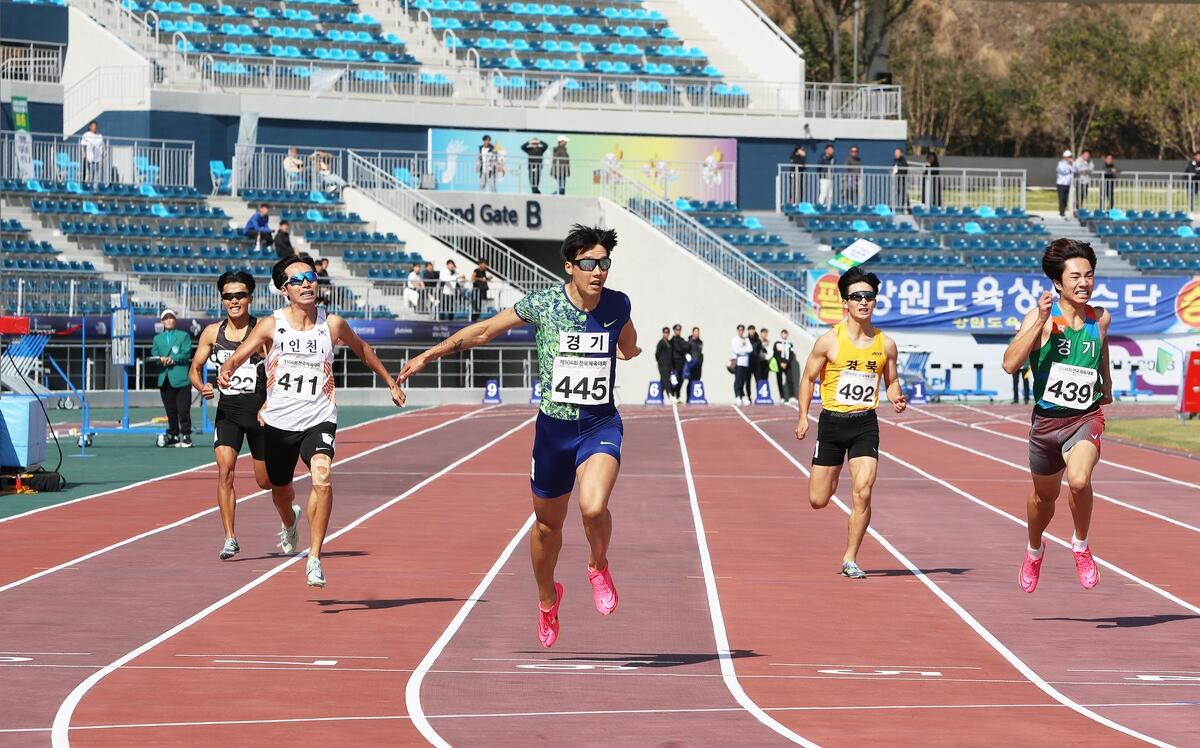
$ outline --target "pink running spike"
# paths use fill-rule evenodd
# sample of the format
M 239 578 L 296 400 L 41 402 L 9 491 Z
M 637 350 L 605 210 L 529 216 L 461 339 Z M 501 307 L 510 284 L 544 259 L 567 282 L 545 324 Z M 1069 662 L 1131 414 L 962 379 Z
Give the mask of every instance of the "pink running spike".
M 1091 589 L 1097 586 L 1099 580 L 1098 569 L 1094 561 L 1089 548 L 1086 548 L 1082 551 L 1073 551 L 1074 555 L 1077 572 L 1082 586 L 1086 589 Z
M 1034 559 L 1027 550 L 1020 572 L 1019 581 L 1022 590 L 1027 593 L 1033 593 L 1038 583 L 1040 575 L 1040 568 L 1045 556 L 1045 545 L 1043 542 L 1043 552 L 1042 557 Z
M 555 585 L 556 599 L 550 610 L 542 610 L 539 604 L 539 615 L 537 629 L 539 639 L 543 647 L 550 648 L 557 640 L 560 628 L 558 613 L 563 595 L 563 586 L 556 581 Z
M 616 610 L 618 603 L 618 597 L 609 570 L 609 565 L 603 570 L 588 569 L 588 574 L 593 590 L 596 609 L 602 615 L 609 615 Z

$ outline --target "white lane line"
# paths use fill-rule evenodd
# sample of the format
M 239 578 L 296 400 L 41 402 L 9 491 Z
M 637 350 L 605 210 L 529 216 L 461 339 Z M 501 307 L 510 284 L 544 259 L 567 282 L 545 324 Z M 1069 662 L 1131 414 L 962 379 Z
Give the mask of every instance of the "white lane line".
M 1055 700 L 1084 716 L 1119 732 L 1163 748 L 1170 748 L 1169 744 L 1143 734 L 1109 719 L 1075 702 L 1045 680 L 1014 653 L 951 596 L 924 573 L 874 528 L 867 527 L 868 533 L 980 636 L 986 642 L 1034 685 Z M 811 473 L 781 445 L 738 409 L 739 415 L 765 440 L 807 477 Z M 835 495 L 831 500 L 849 516 L 852 510 Z M 886 455 L 933 480 L 938 480 L 894 457 Z M 965 496 L 969 496 L 947 484 L 943 484 Z M 974 497 L 969 497 L 982 505 L 990 507 Z M 886 454 L 881 448 L 880 455 Z
M 0 655 L 15 655 L 20 656 L 24 655 L 43 656 L 87 656 L 92 654 L 89 652 L 26 652 L 4 651 L 0 651 Z
M 384 656 L 356 656 L 334 655 L 302 655 L 289 653 L 287 654 L 175 654 L 176 657 L 213 658 L 224 657 L 255 658 L 312 659 L 389 659 Z
M 307 555 L 306 548 L 222 599 L 217 601 L 160 635 L 129 652 L 90 676 L 75 687 L 61 704 L 56 712 L 52 727 L 52 748 L 67 748 L 69 744 L 68 732 L 72 715 L 82 698 L 101 680 L 137 657 L 179 633 L 272 578 Z M 453 470 L 519 431 L 533 421 L 531 417 L 497 437 L 456 460 L 413 486 L 401 494 L 360 516 L 342 528 L 328 535 L 325 542 L 334 540 L 417 492 Z
M 235 726 L 303 723 L 409 720 L 409 715 L 350 715 L 342 716 L 241 720 L 83 725 L 70 727 L 73 731 L 184 727 Z M 540 717 L 638 715 L 742 712 L 741 707 L 679 708 L 570 711 L 518 712 L 500 713 L 471 713 L 428 715 L 429 720 L 451 719 Z M 804 706 L 765 707 L 766 712 L 823 712 L 893 710 L 1015 709 L 1044 708 L 1065 708 L 1060 703 L 1042 703 L 951 704 Z M 1166 702 L 1130 702 L 1085 704 L 1091 708 L 1120 708 L 1197 707 L 1197 702 L 1170 701 Z M 29 728 L 0 728 L 0 734 L 50 732 L 52 728 L 46 727 Z
M 1147 470 L 1101 458 L 1100 463 L 1112 467 L 1136 473 L 1145 476 L 1187 487 L 1200 490 L 1200 484 L 1190 482 L 1177 479 Z M 959 421 L 931 413 L 927 410 L 917 408 L 918 411 L 937 418 L 1008 439 L 1020 442 L 1027 443 L 1027 439 L 1023 439 L 1019 437 L 990 429 L 978 424 Z M 1028 426 L 1028 421 L 1024 422 L 1014 419 L 1006 419 Z M 978 410 L 967 406 L 959 406 L 969 408 L 973 410 Z
M 168 524 L 163 525 L 117 542 L 15 581 L 0 586 L 1 593 L 73 566 L 148 537 L 189 523 L 197 519 L 219 511 L 219 507 L 214 506 Z M 334 466 L 336 467 L 398 444 L 443 428 L 456 422 L 470 418 L 473 413 L 484 411 L 472 411 L 406 436 L 374 447 L 360 453 L 335 461 Z M 235 500 L 239 504 L 259 496 L 269 494 L 270 490 L 260 490 Z M 301 473 L 296 476 L 297 481 L 306 477 L 310 473 Z
M 817 744 L 805 739 L 776 720 L 767 713 L 745 693 L 738 679 L 726 630 L 698 498 L 698 494 L 691 469 L 691 461 L 677 406 L 672 405 L 677 437 L 682 459 L 699 554 L 705 585 L 712 627 L 723 681 L 737 703 L 760 722 L 786 739 L 809 748 L 818 748 Z
M 771 666 L 804 667 L 849 668 L 861 668 L 923 670 L 982 670 L 983 668 L 975 666 L 922 666 L 887 664 L 856 664 L 802 663 L 767 663 Z
M 466 620 L 476 604 L 481 598 L 536 520 L 536 515 L 531 513 L 521 528 L 517 531 L 484 577 L 413 671 L 406 684 L 405 693 L 405 703 L 414 726 L 427 741 L 439 748 L 450 748 L 450 744 L 430 725 L 421 703 L 420 694 L 422 682 L 444 649 Z
M 148 484 L 190 473 L 217 467 L 214 461 L 168 474 L 154 477 L 116 488 L 29 510 L 22 513 L 4 517 L 0 517 L 0 523 L 8 522 L 35 514 L 97 498 L 116 493 L 122 492 Z M 385 420 L 394 419 L 419 413 L 427 413 L 433 408 L 423 408 L 401 413 L 391 414 L 359 423 L 339 430 L 343 433 L 360 428 Z M 239 455 L 239 459 L 250 457 L 248 453 Z
M 1028 466 L 1021 465 L 986 453 L 914 428 L 910 428 L 909 424 L 881 418 L 880 422 L 894 426 L 923 437 L 1013 468 L 1027 475 L 1029 471 Z M 1175 519 L 1154 511 L 1120 500 L 1099 492 L 1093 491 L 1093 495 L 1097 498 L 1129 510 L 1146 515 L 1193 532 L 1200 533 L 1200 527 Z M 1028 440 L 1024 440 L 996 432 L 990 432 L 1006 438 L 1010 438 L 1027 444 Z M 937 416 L 952 423 L 961 423 L 939 416 Z

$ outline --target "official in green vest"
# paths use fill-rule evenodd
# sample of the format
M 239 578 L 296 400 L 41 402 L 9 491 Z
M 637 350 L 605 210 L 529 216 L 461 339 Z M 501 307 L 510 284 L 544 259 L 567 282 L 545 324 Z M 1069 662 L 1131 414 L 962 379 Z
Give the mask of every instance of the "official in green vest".
M 191 336 L 185 331 L 176 329 L 177 320 L 175 312 L 165 308 L 160 315 L 163 330 L 153 338 L 151 350 L 151 361 L 162 367 L 157 382 L 168 420 L 168 431 L 157 439 L 158 447 L 176 447 L 189 448 L 193 446 L 191 438 L 192 426 L 190 411 L 191 399 L 191 387 L 188 376 L 192 347 Z

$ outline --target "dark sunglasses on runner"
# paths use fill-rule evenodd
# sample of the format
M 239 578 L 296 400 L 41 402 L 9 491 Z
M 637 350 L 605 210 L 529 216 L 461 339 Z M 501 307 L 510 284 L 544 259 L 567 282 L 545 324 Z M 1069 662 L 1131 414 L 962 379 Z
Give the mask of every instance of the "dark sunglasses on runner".
M 612 262 L 611 258 L 606 257 L 601 259 L 585 258 L 571 261 L 576 267 L 585 272 L 592 272 L 598 265 L 601 270 L 606 271 L 610 269 Z
M 847 296 L 847 300 L 856 302 L 865 301 L 871 301 L 875 300 L 877 296 L 877 292 L 868 292 L 860 291 L 851 293 Z
M 243 300 L 250 297 L 250 293 L 243 291 L 239 292 L 221 293 L 221 300 L 228 301 Z
M 294 275 L 286 281 L 286 285 L 299 286 L 303 284 L 306 281 L 310 283 L 318 283 L 318 277 L 315 271 L 310 270 Z

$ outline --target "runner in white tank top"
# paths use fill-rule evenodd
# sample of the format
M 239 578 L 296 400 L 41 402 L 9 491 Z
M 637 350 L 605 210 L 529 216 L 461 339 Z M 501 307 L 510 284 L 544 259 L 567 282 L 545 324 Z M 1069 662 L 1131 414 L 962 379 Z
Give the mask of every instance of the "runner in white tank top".
M 289 305 L 260 321 L 219 370 L 218 386 L 228 387 L 233 374 L 243 362 L 266 345 L 269 350 L 266 362 L 267 390 L 265 403 L 258 416 L 264 425 L 265 461 L 274 503 L 283 524 L 279 544 L 286 555 L 293 552 L 297 544 L 296 526 L 301 509 L 294 504 L 293 477 L 298 457 L 310 468 L 312 487 L 307 509 L 311 540 L 306 567 L 307 584 L 323 588 L 326 582 L 319 558 L 328 524 L 333 498 L 331 466 L 334 453 L 337 414 L 332 366 L 334 346 L 339 342 L 350 348 L 371 370 L 388 383 L 394 404 L 404 406 L 405 394 L 392 379 L 370 345 L 364 342 L 343 318 L 318 306 L 318 278 L 311 258 L 286 258 L 277 262 L 272 271 L 273 284 L 288 298 Z

